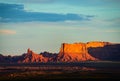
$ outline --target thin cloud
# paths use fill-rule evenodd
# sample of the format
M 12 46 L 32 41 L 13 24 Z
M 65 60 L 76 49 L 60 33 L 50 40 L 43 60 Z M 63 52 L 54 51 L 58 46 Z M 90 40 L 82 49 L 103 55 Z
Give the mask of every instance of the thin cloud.
M 65 14 L 49 13 L 35 12 L 28 12 L 24 10 L 24 6 L 23 5 L 13 4 L 0 3 L 0 12 L 1 10 L 0 17 L 0 22 L 29 22 L 34 21 L 49 22 L 57 22 L 70 20 L 71 21 L 85 21 L 83 20 L 87 21 L 91 20 L 94 16 L 81 14 L 75 14 L 71 13 Z
M 21 2 L 26 3 L 48 3 L 56 1 L 54 0 L 21 0 Z
M 100 32 L 111 33 L 120 33 L 120 30 L 97 30 L 93 32 Z
M 106 30 L 108 31 L 104 31 L 107 32 L 113 33 L 116 32 L 120 32 L 119 30 Z
M 0 34 L 16 34 L 16 31 L 12 30 L 0 30 Z
M 20 4 L 27 3 L 39 3 L 37 4 L 42 3 L 49 3 L 57 1 L 55 0 L 0 0 L 1 3 L 16 3 Z

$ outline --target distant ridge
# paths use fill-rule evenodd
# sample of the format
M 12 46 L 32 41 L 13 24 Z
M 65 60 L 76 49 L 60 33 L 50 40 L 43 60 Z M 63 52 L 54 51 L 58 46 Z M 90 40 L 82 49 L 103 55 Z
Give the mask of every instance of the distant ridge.
M 103 42 L 99 41 L 91 41 L 93 42 L 81 43 L 83 42 L 75 43 L 71 44 L 65 43 L 62 44 L 60 50 L 58 54 L 54 54 L 47 52 L 45 52 L 38 54 L 34 52 L 29 48 L 27 49 L 27 53 L 25 53 L 19 56 L 2 56 L 4 55 L 0 54 L 0 62 L 3 63 L 35 63 L 46 62 L 44 63 L 49 62 L 72 62 L 89 61 L 96 61 L 101 60 L 116 61 L 120 61 L 120 44 L 116 43 Z

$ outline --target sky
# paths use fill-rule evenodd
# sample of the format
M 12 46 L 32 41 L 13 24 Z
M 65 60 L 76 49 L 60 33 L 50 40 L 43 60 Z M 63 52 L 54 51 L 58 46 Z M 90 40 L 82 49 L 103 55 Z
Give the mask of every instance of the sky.
M 54 53 L 58 53 L 62 43 L 68 43 L 83 42 L 85 43 L 91 41 L 104 41 L 116 43 L 120 43 L 120 13 L 120 0 L 0 0 L 0 54 L 7 55 L 20 55 L 26 52 L 27 48 L 30 48 L 37 53 L 43 52 L 46 51 Z

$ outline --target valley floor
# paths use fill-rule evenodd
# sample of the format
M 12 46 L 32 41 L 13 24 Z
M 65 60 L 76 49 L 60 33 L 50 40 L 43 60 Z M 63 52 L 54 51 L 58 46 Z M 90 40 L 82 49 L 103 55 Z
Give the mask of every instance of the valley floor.
M 24 63 L 18 64 L 14 63 L 8 64 L 3 64 L 5 63 L 0 64 L 0 81 L 7 80 L 23 80 L 41 80 L 58 79 L 73 79 L 90 80 L 103 80 L 107 79 L 114 80 L 120 80 L 120 62 L 111 62 L 103 61 L 101 62 L 86 62 L 70 63 Z

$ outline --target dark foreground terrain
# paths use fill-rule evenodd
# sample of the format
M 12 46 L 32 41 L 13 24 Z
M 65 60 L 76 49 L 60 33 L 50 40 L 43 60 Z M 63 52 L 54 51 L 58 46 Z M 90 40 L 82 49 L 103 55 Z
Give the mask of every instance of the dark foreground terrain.
M 116 80 L 120 81 L 120 62 L 101 61 L 99 62 L 87 62 L 71 63 L 28 63 L 30 64 L 26 63 L 16 64 L 17 63 L 5 64 L 0 63 L 0 81 L 7 80 L 11 81 L 16 80 L 33 80 L 40 80 L 57 79 L 71 79 L 90 80 Z

